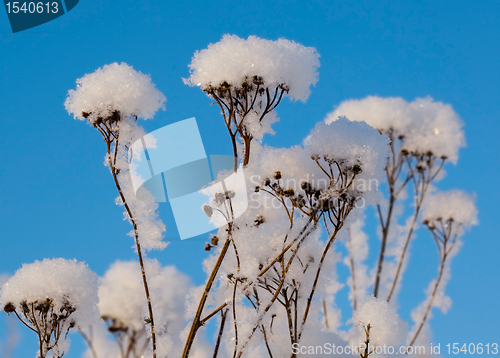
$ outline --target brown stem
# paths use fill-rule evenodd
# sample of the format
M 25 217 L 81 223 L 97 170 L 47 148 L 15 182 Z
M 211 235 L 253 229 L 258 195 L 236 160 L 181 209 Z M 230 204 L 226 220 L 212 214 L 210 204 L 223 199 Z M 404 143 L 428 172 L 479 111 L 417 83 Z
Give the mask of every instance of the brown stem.
M 200 318 L 204 308 L 208 295 L 215 280 L 219 269 L 226 254 L 231 241 L 229 237 L 225 242 L 220 253 L 216 263 L 213 268 L 210 276 L 206 283 L 204 291 L 201 298 L 199 302 L 198 308 L 192 323 L 190 331 L 188 335 L 182 356 L 182 358 L 187 358 L 195 338 L 196 333 L 200 327 Z
M 357 310 L 357 293 L 356 289 L 355 270 L 355 266 L 353 254 L 352 243 L 352 238 L 350 226 L 347 231 L 348 233 L 348 248 L 350 265 L 352 281 L 352 286 L 351 291 L 352 289 L 353 303 L 353 310 Z
M 365 344 L 365 348 L 363 353 L 360 352 L 360 357 L 363 358 L 368 358 L 369 356 L 373 351 L 369 351 L 370 336 L 370 332 L 371 326 L 369 323 L 366 328 L 363 327 L 365 331 L 365 334 L 366 338 L 364 344 Z
M 443 251 L 444 253 L 440 264 L 438 277 L 434 285 L 433 292 L 432 290 L 431 296 L 427 305 L 425 313 L 419 326 L 414 336 L 409 345 L 410 348 L 413 345 L 422 329 L 427 319 L 433 304 L 440 282 L 442 278 L 445 267 L 447 257 L 446 250 L 446 244 Z
M 238 166 L 238 156 L 236 139 L 236 135 L 232 133 L 228 126 L 229 132 L 230 130 L 230 135 L 232 143 L 233 149 L 234 160 L 233 169 L 234 172 L 237 172 Z M 214 177 L 216 174 L 217 173 L 214 173 Z
M 229 309 L 225 309 L 227 310 L 221 311 L 221 322 L 219 330 L 218 336 L 215 347 L 214 351 L 213 358 L 217 358 L 218 352 L 220 345 L 224 329 L 224 327 L 227 315 Z
M 324 261 L 331 246 L 335 240 L 337 234 L 342 226 L 342 222 L 336 226 L 334 232 L 330 237 L 323 251 L 322 256 L 319 263 L 313 283 L 312 288 L 307 300 L 306 306 L 301 325 L 298 336 L 298 341 L 301 338 L 306 321 L 307 320 L 312 300 L 313 299 Z M 294 356 L 292 353 L 292 357 Z
M 405 242 L 405 244 L 399 260 L 398 265 L 387 300 L 389 303 L 397 285 L 402 268 L 405 258 L 406 253 L 409 247 L 409 243 L 414 230 L 415 229 L 420 210 L 424 201 L 425 196 L 432 180 L 438 175 L 442 168 L 444 164 L 445 160 L 443 159 L 440 164 L 435 173 L 432 173 L 432 165 L 430 165 L 428 176 L 425 175 L 425 172 L 420 174 L 418 177 L 418 181 L 414 179 L 416 175 L 411 175 L 414 180 L 415 192 L 415 211 L 411 226 Z M 410 164 L 409 166 L 410 170 L 412 170 Z
M 285 307 L 289 332 L 291 346 L 295 343 L 294 326 L 292 317 L 291 304 L 290 304 L 291 299 L 287 298 L 285 292 L 284 302 L 283 302 Z
M 147 300 L 149 319 L 151 326 L 151 333 L 153 353 L 153 358 L 156 358 L 156 340 L 154 328 L 154 322 L 152 306 L 146 274 L 140 242 L 138 228 L 137 224 L 129 206 L 124 195 L 118 180 L 117 171 L 111 159 L 111 142 L 107 142 L 108 150 L 108 158 L 115 185 L 119 193 L 121 199 L 123 203 L 131 221 L 134 229 L 134 234 L 137 252 L 141 269 L 142 278 L 145 292 Z M 114 150 L 117 151 L 118 149 L 118 142 L 116 142 Z
M 238 279 L 237 277 L 234 281 L 233 293 L 232 298 L 232 313 L 233 317 L 234 335 L 235 341 L 234 345 L 233 358 L 236 357 L 237 352 L 238 348 L 238 328 L 236 310 L 236 295 Z
M 264 325 L 261 326 L 261 331 L 262 331 L 266 347 L 267 350 L 270 357 L 271 358 L 273 358 L 273 355 L 271 350 L 269 344 L 267 337 L 267 336 Z
M 396 272 L 391 287 L 390 292 L 387 299 L 387 302 L 390 302 L 398 282 L 399 277 L 401 272 L 406 253 L 408 249 L 411 239 L 418 217 L 421 207 L 419 204 L 416 208 L 410 229 L 406 238 L 404 247 L 400 256 Z
M 382 240 L 380 252 L 378 261 L 376 278 L 374 288 L 374 297 L 378 296 L 379 287 L 380 283 L 382 270 L 384 259 L 385 251 L 388 238 L 389 228 L 393 211 L 394 204 L 396 199 L 392 193 L 392 188 L 390 197 L 388 213 L 386 218 L 385 223 L 382 227 Z M 380 214 L 380 209 L 379 212 Z
M 231 234 L 230 232 L 229 235 L 230 239 L 231 237 L 231 241 L 234 251 L 237 262 L 237 276 L 235 280 L 234 279 L 234 284 L 232 300 L 232 306 L 233 322 L 235 334 L 235 343 L 234 347 L 233 358 L 235 357 L 237 352 L 238 346 L 238 330 L 236 310 L 236 296 L 237 286 L 239 278 L 240 268 L 240 260 L 237 248 L 234 239 Z M 232 211 L 232 207 L 231 206 L 231 211 Z M 231 205 L 231 201 L 230 204 Z
M 245 168 L 248 164 L 250 159 L 250 150 L 252 138 L 252 136 L 242 136 L 244 144 L 244 158 L 243 165 Z
M 82 336 L 89 347 L 94 358 L 97 358 L 97 355 L 93 345 L 92 342 L 91 338 L 86 335 L 84 331 L 80 328 L 79 329 L 79 330 Z M 90 335 L 92 335 L 92 326 L 90 326 Z
M 211 313 L 205 317 L 205 318 L 200 321 L 200 325 L 204 325 L 207 321 L 220 311 L 227 306 L 227 303 L 224 303 Z
M 329 325 L 327 312 L 327 308 L 325 299 L 321 300 L 323 301 L 323 308 L 325 323 L 325 325 L 327 329 L 328 332 L 329 330 Z
M 292 250 L 292 253 L 283 271 L 282 277 L 277 286 L 275 293 L 266 307 L 265 307 L 251 331 L 247 339 L 243 344 L 237 356 L 239 358 L 242 356 L 244 350 L 250 341 L 258 327 L 260 326 L 263 319 L 274 303 L 278 297 L 284 284 L 286 275 L 288 272 L 292 263 L 296 256 L 303 242 L 308 236 L 311 232 L 311 230 L 307 231 L 306 230 L 312 220 L 309 220 L 302 230 L 297 238 L 298 243 L 294 250 Z M 313 229 L 316 227 L 314 225 Z

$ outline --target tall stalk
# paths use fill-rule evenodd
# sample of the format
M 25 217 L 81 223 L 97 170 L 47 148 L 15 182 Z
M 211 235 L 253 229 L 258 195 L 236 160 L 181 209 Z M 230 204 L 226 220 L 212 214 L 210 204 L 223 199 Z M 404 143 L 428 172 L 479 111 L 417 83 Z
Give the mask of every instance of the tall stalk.
M 457 239 L 457 234 L 452 234 L 454 224 L 452 220 L 449 220 L 444 223 L 440 220 L 436 223 L 426 223 L 429 230 L 430 230 L 437 245 L 440 256 L 440 262 L 438 272 L 438 276 L 435 282 L 426 306 L 425 312 L 412 339 L 409 344 L 409 348 L 414 344 L 427 320 L 434 302 L 435 298 L 445 270 L 447 261 Z
M 135 243 L 140 265 L 143 284 L 147 301 L 149 318 L 148 322 L 151 326 L 151 338 L 153 353 L 153 358 L 156 358 L 156 339 L 154 327 L 154 320 L 151 300 L 144 263 L 139 234 L 137 222 L 127 201 L 122 189 L 118 178 L 119 170 L 116 166 L 118 156 L 119 144 L 119 131 L 116 124 L 120 119 L 120 115 L 118 112 L 114 112 L 111 116 L 94 123 L 94 127 L 101 133 L 106 144 L 107 150 L 107 157 L 108 161 L 115 185 L 118 191 L 121 200 L 124 206 L 128 216 L 133 226 Z
M 391 222 L 393 219 L 393 213 L 397 198 L 400 192 L 404 189 L 410 178 L 409 173 L 405 179 L 397 188 L 397 184 L 401 175 L 405 162 L 406 153 L 403 153 L 400 149 L 400 143 L 395 141 L 401 141 L 402 138 L 396 138 L 394 133 L 391 129 L 387 134 L 391 141 L 390 147 L 391 149 L 391 156 L 387 158 L 386 172 L 389 191 L 389 198 L 388 211 L 386 216 L 384 219 L 380 205 L 377 205 L 378 214 L 382 230 L 381 241 L 381 246 L 377 266 L 374 288 L 374 297 L 378 297 L 380 283 L 381 279 L 386 247 L 389 236 L 389 230 Z

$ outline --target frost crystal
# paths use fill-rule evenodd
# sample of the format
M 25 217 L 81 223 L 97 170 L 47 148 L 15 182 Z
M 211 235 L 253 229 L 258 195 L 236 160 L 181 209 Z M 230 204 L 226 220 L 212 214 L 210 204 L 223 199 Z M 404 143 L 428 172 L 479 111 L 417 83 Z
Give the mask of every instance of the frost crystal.
M 430 97 L 416 99 L 412 102 L 407 102 L 402 98 L 370 96 L 360 100 L 348 100 L 343 102 L 325 118 L 327 123 L 333 122 L 340 116 L 345 116 L 354 121 L 364 121 L 386 134 L 392 131 L 395 138 L 402 137 L 402 148 L 411 153 L 417 153 L 424 154 L 430 152 L 437 157 L 445 157 L 455 163 L 458 157 L 458 150 L 465 145 L 464 134 L 462 130 L 463 123 L 450 105 L 435 101 Z
M 225 35 L 219 42 L 209 45 L 207 49 L 196 52 L 190 65 L 191 75 L 186 83 L 204 88 L 210 86 L 217 87 L 225 82 L 233 86 L 240 87 L 242 83 L 257 76 L 266 87 L 275 88 L 284 84 L 289 90 L 288 94 L 292 99 L 304 101 L 308 98 L 310 91 L 309 87 L 317 82 L 318 77 L 317 70 L 319 66 L 319 56 L 315 49 L 310 47 L 305 47 L 292 41 L 281 39 L 274 41 L 262 39 L 251 35 L 246 40 L 234 35 Z
M 95 121 L 97 117 L 107 117 L 118 111 L 122 117 L 136 116 L 146 119 L 151 119 L 159 109 L 164 109 L 165 97 L 161 92 L 156 89 L 149 76 L 136 71 L 130 66 L 124 63 L 112 63 L 96 70 L 95 72 L 88 74 L 77 80 L 77 90 L 69 90 L 65 105 L 66 110 L 77 119 L 84 120 L 88 117 L 88 113 L 92 115 L 91 121 Z

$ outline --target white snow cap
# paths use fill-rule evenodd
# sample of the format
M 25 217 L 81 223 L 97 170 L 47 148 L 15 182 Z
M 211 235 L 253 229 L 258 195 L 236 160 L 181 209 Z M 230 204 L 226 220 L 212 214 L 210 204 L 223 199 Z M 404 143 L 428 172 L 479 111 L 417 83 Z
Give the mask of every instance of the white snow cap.
M 160 108 L 165 109 L 164 105 L 166 98 L 161 92 L 157 90 L 150 77 L 134 70 L 131 66 L 124 63 L 112 63 L 96 70 L 95 72 L 88 74 L 77 80 L 77 90 L 69 90 L 65 103 L 65 107 L 69 114 L 73 114 L 75 119 L 85 120 L 81 112 L 92 113 L 97 116 L 107 117 L 115 111 L 119 111 L 122 117 L 136 116 L 145 119 L 151 119 Z
M 351 338 L 351 343 L 357 346 L 366 340 L 366 335 L 364 330 L 370 323 L 370 345 L 375 346 L 381 346 L 385 345 L 389 346 L 398 347 L 405 342 L 408 326 L 406 322 L 399 317 L 394 307 L 390 306 L 385 299 L 379 299 L 369 296 L 365 300 L 354 313 L 351 321 L 355 327 L 355 333 Z M 399 350 L 395 349 L 396 353 Z
M 422 219 L 431 222 L 440 219 L 444 221 L 451 219 L 455 222 L 460 224 L 467 228 L 468 227 L 479 224 L 477 218 L 478 212 L 475 205 L 475 197 L 460 190 L 452 190 L 447 192 L 438 192 L 430 195 L 427 199 L 424 208 Z
M 465 146 L 464 134 L 462 129 L 463 124 L 459 117 L 450 105 L 442 102 L 434 101 L 431 97 L 417 98 L 412 102 L 408 102 L 399 97 L 387 97 L 370 96 L 359 100 L 347 100 L 341 103 L 332 112 L 327 115 L 326 122 L 330 123 L 336 120 L 340 116 L 345 116 L 354 121 L 365 121 L 370 125 L 385 133 L 392 129 L 396 138 L 403 135 L 402 149 L 423 154 L 431 152 L 438 157 L 447 157 L 452 163 L 457 161 L 459 148 Z
M 84 263 L 65 259 L 59 258 L 57 259 L 47 259 L 29 264 L 25 264 L 11 277 L 4 283 L 0 291 L 0 306 L 4 307 L 7 303 L 12 303 L 18 309 L 21 302 L 41 302 L 49 298 L 54 302 L 54 311 L 58 311 L 67 300 L 77 310 L 69 316 L 80 326 L 89 325 L 99 319 L 97 307 L 98 297 L 98 278 Z
M 138 262 L 132 261 L 125 262 L 116 260 L 101 279 L 102 284 L 99 288 L 99 307 L 101 315 L 118 320 L 123 324 L 137 331 L 144 329 L 143 308 L 147 303 L 141 273 L 141 269 Z M 161 317 L 155 317 L 155 321 L 168 320 L 169 327 L 173 332 L 181 329 L 181 325 L 184 321 L 184 306 L 187 293 L 191 286 L 190 278 L 180 272 L 173 266 L 162 267 L 157 261 L 146 260 L 146 264 L 149 286 L 155 313 L 162 314 Z
M 323 156 L 327 156 L 332 159 L 343 161 L 345 166 L 360 165 L 362 171 L 356 176 L 357 180 L 353 186 L 357 189 L 363 192 L 373 191 L 374 195 L 378 198 L 378 185 L 372 186 L 370 180 L 378 184 L 385 180 L 385 174 L 384 169 L 386 165 L 386 159 L 389 152 L 389 138 L 363 122 L 353 122 L 343 116 L 337 120 L 329 124 L 319 122 L 304 141 L 304 148 L 309 156 L 316 155 Z
M 141 314 L 142 306 L 146 304 L 146 299 L 142 282 L 140 267 L 137 263 L 132 261 L 128 262 L 117 261 L 110 267 L 101 280 L 101 285 L 99 288 L 99 308 L 101 316 L 112 318 L 119 321 L 127 327 L 138 331 L 144 328 L 144 323 Z
M 315 85 L 318 79 L 319 56 L 315 48 L 303 46 L 293 41 L 282 39 L 274 41 L 262 39 L 255 36 L 249 36 L 247 40 L 240 38 L 235 35 L 224 35 L 221 41 L 214 44 L 210 44 L 207 49 L 195 52 L 190 67 L 191 76 L 184 82 L 193 86 L 199 86 L 203 88 L 210 86 L 216 87 L 225 82 L 238 87 L 248 78 L 255 76 L 262 76 L 265 87 L 274 88 L 283 83 L 290 89 L 288 94 L 292 99 L 304 101 L 309 97 L 311 85 Z

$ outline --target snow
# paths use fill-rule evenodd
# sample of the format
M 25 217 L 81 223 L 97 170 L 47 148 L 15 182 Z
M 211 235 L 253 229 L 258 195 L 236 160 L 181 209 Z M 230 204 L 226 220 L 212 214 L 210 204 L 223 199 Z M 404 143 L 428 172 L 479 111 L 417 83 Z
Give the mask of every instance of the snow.
M 395 351 L 398 352 L 401 345 L 405 343 L 406 336 L 407 324 L 398 315 L 394 307 L 390 306 L 385 299 L 378 299 L 369 295 L 354 313 L 351 321 L 355 327 L 354 334 L 351 338 L 351 343 L 357 346 L 366 340 L 366 335 L 364 330 L 370 323 L 370 345 L 375 346 L 384 346 L 384 345 L 396 347 Z
M 208 48 L 195 53 L 190 66 L 190 76 L 185 82 L 193 86 L 199 86 L 203 89 L 211 86 L 217 87 L 224 82 L 236 87 L 241 87 L 242 83 L 256 76 L 262 77 L 265 87 L 273 89 L 282 84 L 289 88 L 289 95 L 291 99 L 304 101 L 308 98 L 310 91 L 309 87 L 316 84 L 318 79 L 319 55 L 313 47 L 305 47 L 293 41 L 282 39 L 274 41 L 262 39 L 255 36 L 249 36 L 246 40 L 234 35 L 224 35 L 220 41 L 214 44 L 210 44 Z
M 251 134 L 254 139 L 261 141 L 265 133 L 274 134 L 271 125 L 278 121 L 277 115 L 275 111 L 270 112 L 265 116 L 265 120 L 259 121 L 260 116 L 257 111 L 252 111 L 245 116 L 244 123 L 246 129 Z
M 155 330 L 158 340 L 158 352 L 159 356 L 183 346 L 179 340 L 179 333 L 184 327 L 186 323 L 185 316 L 185 303 L 187 294 L 192 285 L 190 279 L 172 266 L 163 267 L 156 261 L 146 260 L 146 270 L 155 322 Z M 101 285 L 99 289 L 99 308 L 101 316 L 112 318 L 125 327 L 138 332 L 145 330 L 144 319 L 149 317 L 146 305 L 147 303 L 139 264 L 134 261 L 115 261 L 107 271 L 101 281 Z M 143 345 L 142 341 L 138 346 Z
M 112 63 L 96 70 L 95 72 L 88 74 L 77 80 L 77 89 L 68 91 L 68 96 L 65 102 L 65 107 L 69 114 L 73 114 L 75 119 L 85 120 L 82 112 L 93 114 L 89 118 L 92 122 L 99 116 L 104 118 L 110 115 L 115 111 L 119 111 L 122 117 L 136 116 L 145 119 L 151 119 L 159 109 L 164 109 L 165 97 L 161 92 L 156 89 L 149 76 L 136 71 L 130 66 L 124 63 Z
M 376 130 L 363 122 L 357 122 L 351 121 L 344 116 L 329 124 L 322 123 L 318 123 L 304 142 L 304 147 L 309 156 L 316 156 L 325 157 L 343 163 L 343 166 L 347 168 L 358 165 L 361 170 L 356 176 L 356 181 L 352 186 L 357 190 L 364 193 L 364 199 L 370 203 L 374 203 L 380 198 L 378 190 L 378 185 L 385 180 L 385 167 L 389 150 L 389 138 L 381 134 Z M 370 181 L 378 184 L 374 186 L 370 185 Z
M 432 193 L 426 200 L 424 207 L 422 219 L 431 222 L 438 220 L 446 221 L 450 219 L 466 228 L 478 224 L 478 220 L 477 218 L 478 212 L 475 205 L 475 197 L 460 190 L 451 190 L 451 191 Z
M 118 177 L 121 188 L 127 203 L 136 221 L 141 245 L 144 250 L 149 250 L 156 249 L 161 250 L 168 246 L 166 242 L 162 241 L 166 228 L 162 221 L 158 218 L 158 203 L 156 203 L 153 196 L 146 190 L 142 191 L 140 198 L 137 197 L 133 186 L 129 164 L 129 151 L 122 146 L 129 145 L 145 135 L 143 128 L 137 125 L 134 120 L 127 118 L 121 121 L 118 125 L 119 135 L 120 141 L 124 145 L 119 146 L 118 151 L 116 167 L 120 170 Z M 117 205 L 123 205 L 120 195 L 116 199 Z M 124 221 L 129 219 L 126 209 L 124 212 Z M 135 238 L 135 231 L 131 230 L 128 235 Z M 107 157 L 103 164 L 109 165 Z M 149 143 L 148 146 L 154 145 L 154 143 Z
M 352 272 L 348 279 L 347 283 L 350 289 L 349 296 L 351 303 L 355 297 L 356 301 L 367 295 L 368 288 L 373 284 L 373 277 L 368 272 L 368 267 L 366 263 L 369 251 L 369 236 L 363 231 L 364 221 L 365 218 L 359 218 L 355 221 L 344 231 L 347 249 L 349 253 L 343 260 L 343 262 L 351 271 L 351 256 L 354 264 L 354 276 L 356 287 L 356 291 L 352 292 Z
M 426 154 L 431 151 L 435 157 L 444 157 L 456 164 L 459 149 L 465 146 L 465 140 L 462 128 L 463 124 L 458 115 L 449 104 L 433 100 L 431 97 L 417 98 L 410 103 L 399 97 L 387 97 L 369 96 L 363 99 L 353 99 L 342 102 L 328 115 L 325 121 L 329 123 L 336 121 L 339 116 L 345 116 L 354 121 L 365 121 L 385 134 L 393 129 L 396 139 L 403 135 L 402 148 L 412 153 Z
M 21 302 L 40 302 L 50 298 L 53 302 L 56 313 L 67 301 L 77 310 L 69 316 L 80 326 L 91 325 L 98 317 L 97 302 L 98 280 L 96 275 L 84 263 L 65 259 L 59 258 L 57 259 L 47 259 L 29 264 L 25 264 L 11 277 L 2 285 L 0 292 L 0 306 L 4 307 L 7 303 L 12 303 L 18 310 Z

